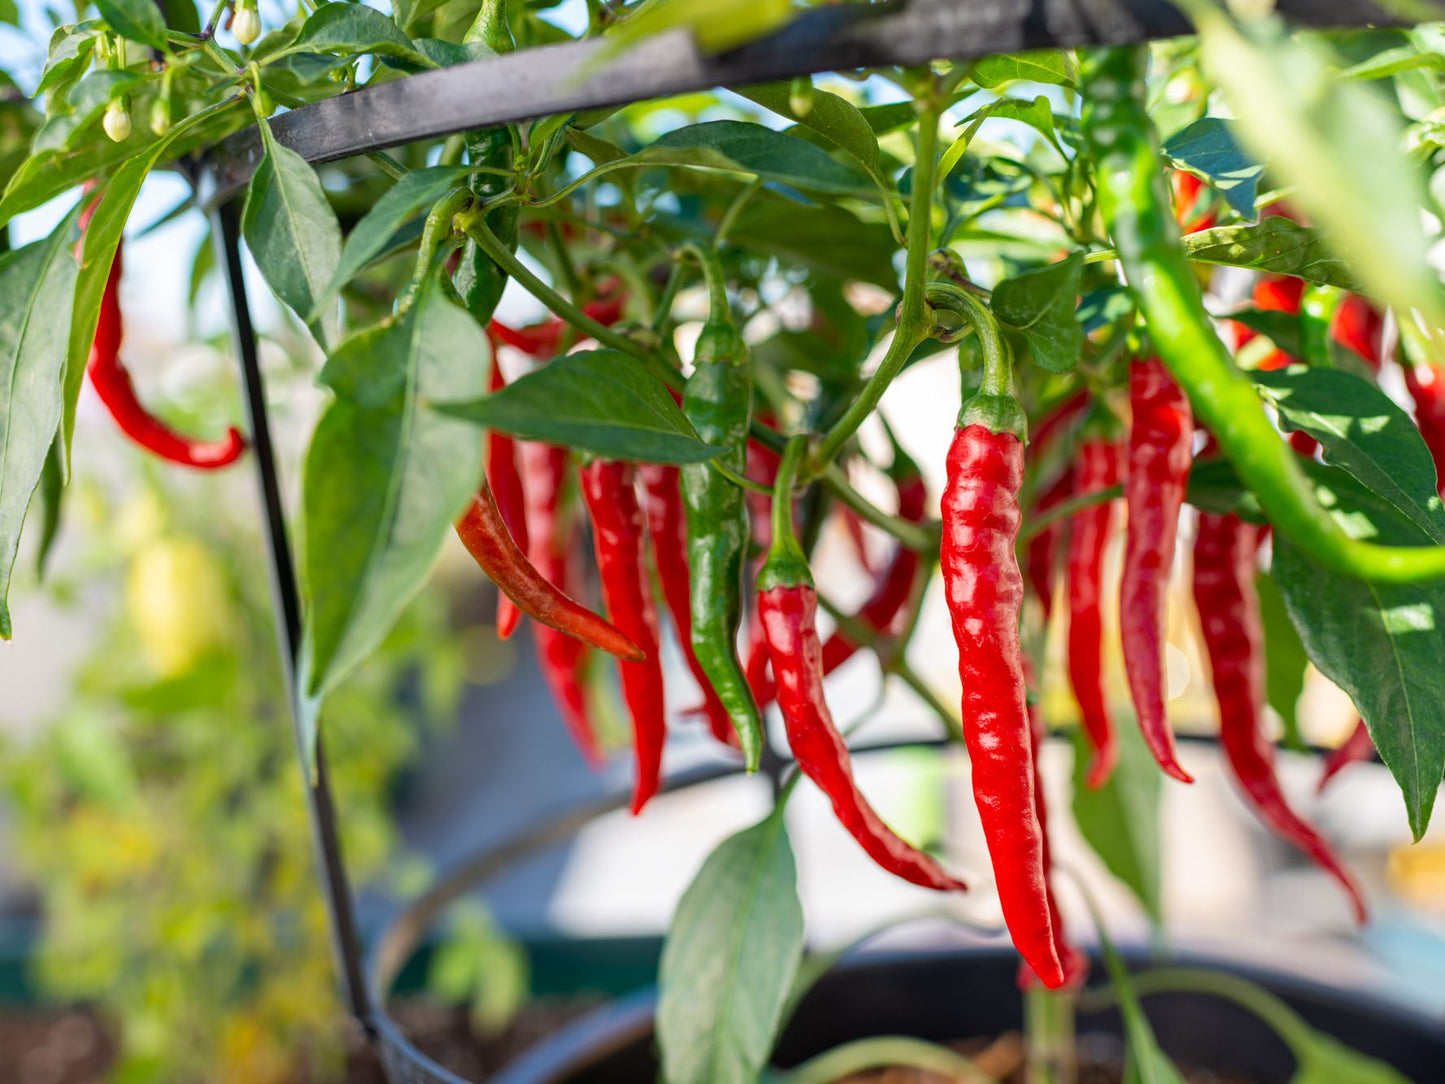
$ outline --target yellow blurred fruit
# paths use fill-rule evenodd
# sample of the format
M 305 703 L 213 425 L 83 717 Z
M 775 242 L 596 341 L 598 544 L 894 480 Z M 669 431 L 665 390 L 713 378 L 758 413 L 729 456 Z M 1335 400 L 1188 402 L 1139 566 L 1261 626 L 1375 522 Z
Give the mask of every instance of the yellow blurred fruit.
M 130 621 L 136 632 L 145 657 L 160 678 L 174 678 L 186 673 L 205 655 L 228 642 L 230 622 L 230 605 L 222 571 L 206 547 L 195 538 L 183 536 L 162 537 L 141 548 L 132 561 L 126 584 L 126 601 Z

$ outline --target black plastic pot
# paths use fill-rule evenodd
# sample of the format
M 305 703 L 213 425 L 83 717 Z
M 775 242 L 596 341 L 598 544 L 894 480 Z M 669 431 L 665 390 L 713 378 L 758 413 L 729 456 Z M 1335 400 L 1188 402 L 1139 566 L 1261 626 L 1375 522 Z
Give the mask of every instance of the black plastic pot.
M 825 977 L 805 998 L 781 1039 L 773 1064 L 785 1069 L 844 1042 L 875 1035 L 905 1035 L 940 1042 L 995 1035 L 1021 1027 L 1024 1007 L 1015 983 L 1016 957 L 1010 952 L 987 950 L 862 957 Z M 1387 1062 L 1418 1084 L 1445 1081 L 1445 1025 L 1367 996 L 1274 973 L 1226 967 L 1278 995 L 1314 1026 L 1352 1047 Z M 494 1079 L 499 1084 L 653 1084 L 658 1074 L 653 1035 L 654 992 L 648 991 L 593 1013 L 544 1041 Z M 1201 994 L 1170 993 L 1148 997 L 1144 1007 L 1163 1047 L 1178 1063 L 1267 1084 L 1286 1084 L 1296 1063 L 1285 1045 L 1264 1023 L 1232 1003 Z M 1116 1045 L 1122 1029 L 1116 1012 L 1081 1014 L 1079 1035 L 1093 1044 Z M 1222 967 L 1200 959 L 1181 959 L 1182 965 Z M 1131 957 L 1130 964 L 1145 965 L 1144 956 Z

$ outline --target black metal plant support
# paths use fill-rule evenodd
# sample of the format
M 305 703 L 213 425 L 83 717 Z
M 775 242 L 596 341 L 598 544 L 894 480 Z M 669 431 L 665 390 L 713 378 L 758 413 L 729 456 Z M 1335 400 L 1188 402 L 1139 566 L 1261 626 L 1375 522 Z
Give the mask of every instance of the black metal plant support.
M 926 63 L 938 58 L 963 59 L 1030 49 L 1144 41 L 1188 32 L 1188 22 L 1165 0 L 896 0 L 892 2 L 823 7 L 807 12 L 779 34 L 719 56 L 703 56 L 684 32 L 661 34 L 594 71 L 596 40 L 549 46 L 412 76 L 306 106 L 276 118 L 272 126 L 277 139 L 315 164 L 468 130 L 721 86 L 735 86 L 819 72 Z M 520 857 L 565 838 L 594 817 L 626 805 L 623 794 L 571 809 L 462 864 L 393 920 L 373 949 L 369 979 L 328 780 L 323 742 L 318 738 L 315 773 L 305 779 L 309 814 L 338 965 L 349 1008 L 375 1045 L 395 1084 L 468 1084 L 417 1051 L 385 1013 L 385 993 L 434 918 L 446 905 Z M 300 601 L 258 353 L 243 277 L 238 208 L 234 201 L 260 160 L 260 136 L 250 128 L 210 151 L 196 184 L 198 202 L 209 209 L 218 256 L 229 289 L 234 346 L 241 370 L 269 551 L 273 597 L 288 693 L 297 719 L 296 665 L 301 639 Z M 1301 24 L 1326 27 L 1375 25 L 1392 22 L 1383 10 L 1366 0 L 1279 0 L 1279 10 Z M 736 772 L 737 768 L 704 768 L 668 779 L 666 790 L 680 789 Z M 784 764 L 774 753 L 764 765 L 776 784 Z M 308 762 L 298 721 L 295 733 L 303 774 Z

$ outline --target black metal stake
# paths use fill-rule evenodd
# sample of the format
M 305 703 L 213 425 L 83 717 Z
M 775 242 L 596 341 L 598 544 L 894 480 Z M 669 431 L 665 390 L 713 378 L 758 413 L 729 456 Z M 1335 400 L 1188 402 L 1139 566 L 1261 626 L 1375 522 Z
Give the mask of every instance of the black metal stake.
M 374 1033 L 372 1008 L 366 983 L 353 899 L 346 874 L 322 740 L 316 736 L 315 774 L 308 777 L 306 739 L 300 721 L 297 667 L 302 637 L 298 585 L 286 529 L 286 519 L 269 423 L 264 385 L 243 275 L 237 205 L 229 201 L 212 209 L 210 214 L 218 261 L 224 272 L 231 303 L 232 338 L 243 380 L 253 459 L 256 468 L 270 556 L 269 569 L 283 672 L 306 793 L 310 824 L 331 926 L 333 945 L 350 1010 L 370 1036 Z

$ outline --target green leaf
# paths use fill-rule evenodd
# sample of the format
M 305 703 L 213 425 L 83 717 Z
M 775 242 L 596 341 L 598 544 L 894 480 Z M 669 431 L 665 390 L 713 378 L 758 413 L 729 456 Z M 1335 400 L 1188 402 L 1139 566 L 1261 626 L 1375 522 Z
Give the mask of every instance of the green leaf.
M 376 9 L 357 3 L 334 2 L 320 5 L 306 20 L 293 43 L 270 59 L 300 52 L 317 52 L 340 56 L 373 55 L 398 59 L 422 68 L 437 67 L 397 26 L 393 20 Z
M 1124 1029 L 1126 1044 L 1124 1078 L 1125 1084 L 1186 1084 L 1183 1077 L 1160 1047 L 1139 1001 L 1127 968 L 1108 935 L 1094 902 L 1091 898 L 1088 902 L 1093 913 L 1102 951 L 1112 990 L 1117 998 Z
M 1159 827 L 1159 803 L 1163 776 L 1133 722 L 1122 720 L 1119 729 L 1119 762 L 1109 781 L 1097 790 L 1084 784 L 1090 753 L 1083 731 L 1076 731 L 1073 785 L 1073 811 L 1081 833 L 1112 874 L 1132 890 L 1155 924 L 1162 924 L 1162 905 L 1160 871 L 1162 854 Z
M 1364 80 L 1371 80 L 1389 77 L 1403 72 L 1425 68 L 1436 70 L 1445 70 L 1445 57 L 1436 52 L 1419 52 L 1412 46 L 1403 46 L 1398 48 L 1386 50 L 1364 61 L 1344 69 L 1338 73 L 1340 77 Z
M 1270 339 L 1277 348 L 1295 357 L 1301 357 L 1304 353 L 1303 332 L 1299 315 L 1276 310 L 1245 309 L 1228 313 L 1225 319 L 1233 320 Z
M 1063 373 L 1074 367 L 1082 353 L 1084 334 L 1075 312 L 1082 279 L 1083 262 L 1081 255 L 1075 254 L 1044 268 L 1023 273 L 998 283 L 992 294 L 991 309 L 1000 321 L 1021 331 L 1028 343 L 1035 362 L 1048 372 Z
M 1323 1032 L 1311 1031 L 1312 1041 L 1301 1051 L 1295 1051 L 1299 1063 L 1290 1084 L 1410 1084 L 1409 1079 L 1386 1063 L 1367 1056 Z
M 80 78 L 88 67 L 100 29 L 93 19 L 72 25 L 60 27 L 54 31 L 49 44 L 46 65 L 36 91 L 36 97 L 53 91 L 60 92 Z
M 1282 216 L 1270 216 L 1256 224 L 1218 227 L 1186 235 L 1182 240 L 1186 253 L 1191 260 L 1298 277 L 1315 284 L 1338 286 L 1350 290 L 1358 290 L 1360 284 L 1344 261 L 1332 255 L 1319 231 L 1299 224 Z
M 1330 573 L 1311 562 L 1282 536 L 1274 536 L 1272 573 L 1311 662 L 1350 696 L 1363 717 L 1375 746 L 1401 788 L 1410 826 L 1416 840 L 1426 831 L 1445 767 L 1445 666 L 1445 582 L 1396 586 L 1365 583 Z M 1309 471 L 1322 503 L 1348 535 L 1394 545 L 1424 545 L 1431 539 L 1421 527 L 1339 468 L 1316 463 Z
M 411 171 L 403 177 L 375 203 L 347 237 L 332 278 L 307 316 L 308 321 L 319 319 L 323 310 L 341 289 L 373 259 L 388 249 L 396 231 L 412 218 L 441 199 L 445 194 L 464 180 L 467 174 L 464 167 L 432 167 Z
M 788 82 L 778 82 L 743 88 L 738 91 L 742 96 L 824 137 L 854 157 L 871 176 L 877 173 L 879 162 L 879 148 L 877 138 L 868 122 L 854 105 L 836 94 L 815 88 L 812 93 L 811 107 L 807 113 L 800 114 L 792 108 Z
M 1303 429 L 1321 443 L 1326 461 L 1341 466 L 1403 513 L 1436 544 L 1445 543 L 1445 509 L 1437 493 L 1435 466 L 1430 453 L 1409 415 L 1371 382 L 1340 370 L 1313 368 L 1300 365 L 1281 370 L 1251 373 L 1266 401 L 1276 408 L 1287 430 Z
M 897 247 L 888 228 L 880 223 L 866 223 L 837 205 L 824 205 L 799 213 L 797 206 L 777 200 L 753 199 L 735 221 L 729 236 L 731 242 L 742 248 L 798 264 L 827 275 L 873 283 L 893 292 L 898 289 L 898 276 L 892 260 Z
M 297 153 L 275 142 L 267 122 L 260 123 L 265 155 L 251 180 L 242 215 L 242 233 L 256 263 L 276 296 L 295 311 L 304 321 L 311 321 L 336 274 L 340 260 L 341 236 L 337 219 L 312 167 Z
M 1270 574 L 1262 572 L 1255 578 L 1264 635 L 1266 692 L 1268 705 L 1279 713 L 1283 721 L 1286 745 L 1298 748 L 1302 743 L 1298 720 L 1298 701 L 1303 690 L 1309 658 L 1290 619 L 1278 586 Z
M 7 596 L 26 513 L 40 480 L 63 413 L 63 386 L 70 312 L 77 268 L 71 255 L 77 212 L 70 213 L 47 238 L 0 256 L 0 639 L 10 639 L 12 629 Z
M 592 63 L 600 63 L 610 59 L 625 49 L 646 38 L 679 28 L 687 30 L 703 54 L 713 54 L 735 48 L 781 28 L 797 16 L 799 9 L 789 0 L 709 0 L 705 3 L 696 3 L 691 0 L 653 0 L 652 3 L 638 5 L 625 20 L 614 26 L 608 34 L 608 46 Z
M 41 125 L 32 142 L 31 153 L 37 155 L 74 148 L 82 136 L 96 134 L 93 129 L 100 121 L 109 102 L 132 90 L 142 82 L 142 78 L 134 72 L 103 70 L 86 74 L 71 91 L 68 97 L 69 111 L 52 115 Z
M 745 173 L 810 191 L 837 194 L 866 194 L 873 190 L 868 178 L 810 142 L 751 123 L 725 120 L 691 125 L 671 131 L 627 160 L 632 164 L 714 168 Z
M 423 400 L 475 397 L 485 390 L 489 351 L 484 333 L 466 313 L 446 300 L 438 287 L 427 282 L 405 311 L 346 339 L 328 359 L 320 379 L 336 396 L 319 420 L 306 457 L 303 483 L 305 592 L 308 646 L 306 691 L 317 696 L 334 687 L 377 646 L 423 582 L 454 521 L 476 489 L 481 473 L 481 443 L 473 426 L 423 408 Z
M 1422 209 L 1427 206 L 1425 178 L 1419 168 L 1402 151 L 1402 125 L 1396 105 L 1355 81 L 1337 78 L 1336 61 L 1320 35 L 1295 36 L 1279 17 L 1236 22 L 1211 2 L 1190 0 L 1181 4 L 1199 27 L 1201 58 L 1237 117 L 1233 128 L 1249 151 L 1268 163 L 1272 174 L 1291 187 L 1291 198 L 1320 230 L 1373 295 L 1399 311 L 1419 310 L 1432 325 L 1445 327 L 1445 298 L 1429 258 L 1430 236 L 1421 227 Z
M 1059 51 L 1038 51 L 989 57 L 977 62 L 970 73 L 970 78 L 981 87 L 992 90 L 1014 81 L 1024 81 L 1073 87 L 1077 81 L 1077 69 L 1069 54 Z
M 781 1020 L 781 1012 L 802 953 L 803 915 L 796 888 L 795 866 L 780 804 L 762 823 L 729 837 L 712 852 L 680 901 L 665 943 L 660 964 L 657 1029 L 667 1084 L 755 1084 L 770 1055 Z
M 1242 217 L 1252 220 L 1255 216 L 1259 181 L 1264 172 L 1263 166 L 1251 159 L 1239 146 L 1226 124 L 1217 117 L 1204 117 L 1171 136 L 1164 144 L 1163 151 L 1177 167 L 1198 175 L 1222 193 L 1232 208 Z
M 165 23 L 160 10 L 152 0 L 95 0 L 96 7 L 102 18 L 118 33 L 128 39 L 158 50 L 164 51 L 167 47 L 165 35 Z
M 667 389 L 635 359 L 617 350 L 602 349 L 568 354 L 526 374 L 499 391 L 471 401 L 434 404 L 441 413 L 532 440 L 565 445 L 607 458 L 675 463 L 698 462 L 712 458 L 722 450 L 701 442 Z

